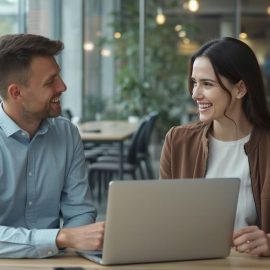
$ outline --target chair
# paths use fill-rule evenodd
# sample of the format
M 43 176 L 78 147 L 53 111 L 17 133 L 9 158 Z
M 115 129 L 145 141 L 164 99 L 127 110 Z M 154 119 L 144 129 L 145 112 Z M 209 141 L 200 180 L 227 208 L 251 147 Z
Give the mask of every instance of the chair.
M 143 131 L 141 132 L 140 137 L 138 140 L 137 147 L 136 152 L 137 150 L 137 161 L 140 165 L 140 170 L 143 171 L 143 167 L 142 169 L 141 164 L 143 162 L 146 169 L 146 177 L 143 172 L 141 174 L 143 179 L 154 179 L 155 177 L 152 167 L 151 161 L 151 157 L 149 151 L 149 147 L 151 140 L 151 136 L 156 122 L 158 117 L 159 113 L 154 111 L 154 112 L 149 113 L 145 118 L 147 121 Z M 103 162 L 119 162 L 119 148 L 115 148 L 111 149 L 107 149 L 102 156 L 98 157 L 96 161 Z M 128 151 L 126 151 L 125 155 L 127 155 Z
M 95 187 L 96 181 L 98 184 L 98 201 L 101 202 L 101 195 L 102 181 L 106 187 L 108 182 L 111 180 L 114 175 L 118 174 L 119 170 L 119 157 L 111 157 L 107 160 L 101 160 L 88 165 L 88 170 L 89 184 L 92 191 Z M 146 127 L 147 122 L 147 118 L 143 118 L 140 123 L 136 131 L 132 137 L 130 145 L 129 144 L 127 155 L 123 164 L 123 171 L 124 175 L 130 175 L 133 180 L 137 179 L 136 171 L 139 169 L 141 177 L 144 177 L 141 165 L 137 158 L 138 150 L 137 152 L 138 146 L 141 142 L 143 133 Z
M 102 156 L 104 154 L 104 150 L 101 149 L 93 143 L 84 143 L 84 150 L 85 160 L 90 163 L 93 163 L 97 161 L 98 157 Z
M 149 147 L 151 140 L 151 136 L 153 132 L 154 127 L 160 113 L 156 112 L 150 112 L 148 116 L 148 120 L 147 125 L 144 131 L 142 142 L 142 143 L 138 145 L 138 153 L 137 158 L 140 162 L 144 162 L 145 164 L 148 179 L 154 179 L 155 177 L 152 166 L 151 161 L 151 156 L 149 152 Z
M 61 113 L 62 116 L 70 120 L 72 119 L 73 115 L 70 109 L 63 109 Z

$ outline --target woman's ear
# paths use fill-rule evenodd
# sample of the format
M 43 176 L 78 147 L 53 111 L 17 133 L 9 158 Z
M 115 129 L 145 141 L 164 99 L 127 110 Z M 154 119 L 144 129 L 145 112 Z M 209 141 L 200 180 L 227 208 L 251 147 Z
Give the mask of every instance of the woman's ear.
M 236 85 L 236 98 L 239 99 L 243 98 L 247 92 L 246 86 L 244 82 L 245 81 L 240 80 Z

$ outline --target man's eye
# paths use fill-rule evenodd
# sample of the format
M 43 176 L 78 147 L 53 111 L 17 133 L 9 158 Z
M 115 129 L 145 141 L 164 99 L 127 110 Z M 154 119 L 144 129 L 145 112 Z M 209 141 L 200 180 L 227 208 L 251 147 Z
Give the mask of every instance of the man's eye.
M 53 82 L 53 80 L 49 80 L 51 81 L 46 82 L 46 85 L 51 85 Z
M 55 82 L 55 78 L 53 78 L 51 79 L 45 83 L 46 86 L 50 86 L 51 85 Z

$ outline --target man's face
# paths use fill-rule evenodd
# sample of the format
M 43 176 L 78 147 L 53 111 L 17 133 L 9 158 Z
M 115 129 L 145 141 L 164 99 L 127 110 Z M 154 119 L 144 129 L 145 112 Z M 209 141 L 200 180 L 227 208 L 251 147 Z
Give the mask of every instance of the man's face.
M 66 86 L 63 81 L 60 75 L 60 69 L 54 58 L 55 57 L 41 57 L 37 56 L 39 57 L 34 57 L 31 63 L 28 82 L 26 86 L 22 86 L 20 90 L 21 100 L 21 108 L 23 116 L 35 120 L 41 120 L 45 119 L 49 117 L 58 117 L 61 113 L 60 97 L 62 92 L 66 91 Z

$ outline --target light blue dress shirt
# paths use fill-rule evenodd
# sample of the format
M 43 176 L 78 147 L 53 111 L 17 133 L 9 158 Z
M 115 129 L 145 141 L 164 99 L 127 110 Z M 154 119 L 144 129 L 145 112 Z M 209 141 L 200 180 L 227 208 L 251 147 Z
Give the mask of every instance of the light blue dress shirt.
M 19 258 L 26 257 L 41 258 L 56 255 L 59 251 L 56 245 L 56 237 L 60 227 L 60 216 L 64 227 L 73 227 L 93 223 L 96 217 L 96 210 L 90 202 L 90 194 L 82 142 L 77 128 L 66 119 L 62 117 L 52 118 L 43 121 L 35 136 L 30 141 L 28 132 L 23 130 L 5 113 L 0 104 L 0 258 Z

